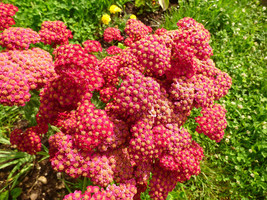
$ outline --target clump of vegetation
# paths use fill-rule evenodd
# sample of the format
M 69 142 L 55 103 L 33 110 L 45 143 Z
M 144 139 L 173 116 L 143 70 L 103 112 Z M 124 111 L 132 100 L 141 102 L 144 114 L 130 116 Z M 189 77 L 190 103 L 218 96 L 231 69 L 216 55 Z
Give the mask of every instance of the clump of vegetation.
M 219 1 L 211 7 L 209 2 L 192 0 L 187 3 L 179 2 L 179 8 L 170 8 L 161 29 L 154 30 L 137 19 L 135 15 L 125 15 L 123 4 L 128 1 L 105 1 L 100 5 L 96 5 L 97 12 L 87 12 L 96 1 L 83 2 L 84 8 L 79 8 L 70 1 L 65 3 L 51 2 L 38 2 L 27 5 L 22 1 L 14 5 L 18 6 L 19 10 L 13 17 L 19 26 L 33 28 L 18 36 L 13 34 L 23 45 L 17 46 L 8 35 L 8 41 L 4 38 L 2 48 L 12 45 L 12 49 L 6 49 L 1 53 L 3 66 L 7 65 L 13 68 L 4 70 L 1 81 L 5 80 L 14 73 L 20 75 L 14 80 L 21 79 L 24 84 L 13 86 L 11 77 L 8 91 L 3 88 L 1 98 L 5 106 L 0 107 L 2 113 L 14 112 L 14 116 L 29 120 L 28 128 L 11 130 L 11 114 L 4 119 L 2 136 L 10 136 L 10 142 L 20 150 L 33 154 L 38 154 L 50 159 L 52 168 L 76 178 L 85 177 L 81 187 L 76 186 L 74 192 L 66 185 L 70 193 L 65 199 L 101 197 L 111 197 L 117 199 L 197 199 L 206 198 L 217 199 L 228 197 L 240 199 L 263 198 L 266 190 L 264 167 L 265 163 L 264 145 L 266 118 L 263 111 L 266 100 L 266 88 L 263 83 L 265 42 L 262 27 L 266 18 L 265 7 L 261 7 L 257 1 L 252 1 L 249 5 L 242 1 L 233 3 L 226 1 Z M 15 152 L 25 161 L 14 168 L 14 172 L 24 165 L 29 170 L 35 157 Z M 49 139 L 49 150 L 41 151 L 41 138 Z M 96 39 L 101 37 L 111 43 L 106 50 Z M 26 13 L 35 20 L 24 22 L 22 16 Z M 15 161 L 4 159 L 4 166 L 12 166 Z M 17 174 L 11 190 L 18 182 L 22 172 Z M 141 5 L 139 11 L 145 11 L 149 5 Z M 47 55 L 36 60 L 39 51 Z M 20 6 L 26 6 L 25 13 L 20 10 Z M 54 64 L 48 52 L 53 53 Z M 59 15 L 46 15 L 51 11 Z M 116 26 L 118 19 L 125 19 Z M 39 62 L 44 59 L 46 67 Z M 24 94 L 18 91 L 26 91 L 27 99 Z M 7 144 L 8 139 L 1 139 Z M 37 76 L 31 74 L 38 71 Z M 87 186 L 88 184 L 102 187 Z

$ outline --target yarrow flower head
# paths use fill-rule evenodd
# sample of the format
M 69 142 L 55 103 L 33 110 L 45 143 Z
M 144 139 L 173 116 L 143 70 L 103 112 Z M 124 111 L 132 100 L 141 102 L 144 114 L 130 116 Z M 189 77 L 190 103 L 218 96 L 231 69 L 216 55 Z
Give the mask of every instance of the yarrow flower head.
M 95 40 L 86 40 L 86 41 L 82 43 L 82 44 L 84 48 L 87 52 L 87 53 L 102 52 L 102 48 L 100 42 L 99 42 Z
M 119 66 L 120 68 L 120 63 L 118 59 L 117 59 L 115 55 L 114 57 L 106 57 L 100 61 L 99 65 L 98 66 L 99 70 L 103 75 L 103 77 L 105 81 L 105 86 L 117 86 L 119 83 L 119 78 L 117 73 L 118 71 Z
M 44 44 L 48 44 L 54 46 L 52 47 L 56 47 L 58 45 L 68 44 L 70 39 L 74 38 L 70 30 L 68 30 L 65 24 L 61 21 L 44 21 L 42 24 L 41 29 L 39 32 L 40 38 L 41 36 L 41 40 Z
M 120 7 L 119 9 L 119 7 L 115 5 L 111 5 L 109 9 L 109 10 L 111 14 L 115 14 L 122 11 Z
M 102 187 L 101 191 L 98 186 L 88 186 L 83 194 L 82 193 L 81 191 L 76 191 L 65 196 L 63 200 L 72 200 L 89 199 L 93 200 L 94 199 L 103 200 L 107 199 L 114 200 L 127 200 L 134 199 L 134 197 L 137 192 L 136 183 L 134 180 L 130 180 L 125 183 L 121 184 L 118 186 L 114 184 L 112 185 L 108 185 L 108 186 L 105 191 Z
M 15 6 L 11 4 L 5 4 L 1 2 L 0 3 L 0 31 L 2 31 L 7 28 L 15 24 L 15 22 L 13 18 L 11 17 L 13 16 L 18 12 L 18 8 Z
M 132 44 L 130 48 L 131 48 L 131 52 L 137 57 L 141 65 L 145 68 L 146 68 L 148 74 L 151 73 L 154 75 L 157 75 L 162 76 L 166 71 L 170 70 L 171 66 L 171 50 L 167 47 L 165 42 L 163 38 L 157 35 L 149 35 Z
M 127 35 L 134 41 L 140 40 L 141 38 L 145 37 L 148 33 L 152 32 L 152 28 L 148 26 L 147 26 L 140 21 L 136 19 L 130 19 L 126 22 L 126 26 L 124 30 Z
M 99 61 L 94 55 L 88 54 L 87 54 L 86 50 L 81 47 L 80 45 L 76 44 L 67 44 L 69 45 L 64 45 L 60 46 L 54 50 L 53 54 L 55 55 L 55 69 L 56 71 L 59 75 L 63 73 L 68 73 L 72 71 L 77 71 L 91 69 L 95 69 Z
M 118 54 L 122 52 L 122 49 L 116 46 L 111 46 L 106 50 L 109 55 L 114 55 Z
M 225 108 L 218 104 L 214 104 L 211 108 L 204 108 L 201 112 L 201 114 L 204 116 L 200 116 L 196 118 L 196 122 L 199 123 L 199 124 L 196 130 L 199 133 L 203 133 L 209 137 L 211 139 L 217 141 L 215 142 L 220 142 L 222 139 L 224 135 L 224 129 L 225 129 L 227 125 L 226 118 L 225 116 L 226 112 Z
M 108 14 L 104 14 L 101 18 L 102 23 L 106 25 L 108 25 L 111 20 L 111 18 Z
M 167 32 L 167 30 L 163 28 L 160 28 L 156 30 L 155 33 L 155 34 L 160 35 L 165 35 Z
M 1 33 L 0 34 L 0 45 L 7 48 L 9 50 L 15 50 L 24 49 L 28 49 L 30 44 L 34 44 L 40 42 L 41 39 L 38 33 L 29 28 L 11 27 L 7 29 L 6 29 Z
M 35 48 L 28 50 L 23 50 L 21 51 L 17 50 L 0 53 L 0 103 L 10 106 L 16 105 L 19 106 L 24 106 L 26 102 L 30 100 L 31 94 L 30 96 L 29 90 L 36 89 L 40 89 L 52 78 L 56 75 L 54 70 L 54 66 L 53 62 L 52 57 L 49 53 L 41 49 L 37 48 Z
M 11 133 L 10 137 L 10 141 L 12 145 L 17 145 L 17 149 L 21 151 L 26 152 L 33 155 L 40 151 L 41 151 L 41 140 L 39 135 L 38 134 L 38 129 L 35 127 L 31 127 L 24 132 L 20 129 L 16 129 L 13 131 Z
M 122 41 L 123 39 L 123 37 L 122 37 L 119 29 L 117 28 L 111 27 L 109 27 L 105 29 L 104 34 L 104 40 L 109 43 L 113 41 Z

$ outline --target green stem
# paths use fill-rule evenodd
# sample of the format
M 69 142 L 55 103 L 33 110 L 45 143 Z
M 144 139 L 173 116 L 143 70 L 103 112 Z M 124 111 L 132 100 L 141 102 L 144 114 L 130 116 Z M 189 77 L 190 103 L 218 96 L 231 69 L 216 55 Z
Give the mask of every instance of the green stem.
M 64 182 L 63 183 L 70 194 L 71 193 L 73 192 L 71 190 L 65 181 L 65 178 L 63 173 L 62 175 L 62 179 L 60 179 Z
M 86 186 L 87 178 L 85 176 L 83 182 L 82 192 L 84 192 L 86 190 Z

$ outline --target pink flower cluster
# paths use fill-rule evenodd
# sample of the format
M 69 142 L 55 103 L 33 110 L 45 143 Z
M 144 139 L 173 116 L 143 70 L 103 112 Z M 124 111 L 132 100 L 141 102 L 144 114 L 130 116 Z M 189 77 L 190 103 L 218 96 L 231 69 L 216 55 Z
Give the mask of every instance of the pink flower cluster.
M 99 71 L 95 69 L 97 65 L 98 61 L 95 56 L 87 54 L 83 48 L 80 45 L 70 44 L 58 47 L 54 52 L 55 58 L 55 70 L 58 75 L 54 78 L 48 82 L 46 86 L 40 95 L 41 104 L 39 110 L 40 115 L 45 122 L 53 124 L 57 123 L 57 119 L 60 115 L 60 113 L 69 112 L 73 110 L 78 108 L 78 104 L 82 100 L 91 99 L 92 96 L 91 91 L 101 88 L 104 82 L 103 76 Z
M 163 28 L 160 28 L 156 30 L 155 33 L 155 34 L 160 35 L 165 35 L 167 32 L 167 30 Z
M 2 31 L 15 24 L 15 22 L 13 18 L 11 17 L 13 16 L 18 12 L 18 8 L 15 6 L 11 4 L 5 4 L 1 2 L 0 3 L 0 31 Z
M 100 91 L 100 97 L 101 101 L 103 101 L 105 103 L 109 102 L 110 99 L 111 101 L 111 99 L 115 94 L 117 90 L 116 87 L 112 86 L 106 86 L 108 87 L 103 87 Z
M 111 46 L 106 50 L 109 55 L 114 55 L 118 54 L 122 52 L 122 49 L 116 46 Z
M 224 130 L 227 126 L 227 122 L 225 117 L 226 113 L 227 112 L 225 108 L 218 104 L 214 104 L 211 108 L 207 107 L 203 108 L 201 112 L 202 116 L 198 116 L 195 121 L 199 124 L 197 127 L 196 131 L 199 133 L 203 133 L 208 136 L 211 140 L 215 140 L 216 142 L 220 142 L 222 139 L 224 135 Z
M 122 41 L 123 39 L 123 37 L 122 37 L 119 29 L 117 28 L 111 27 L 109 27 L 105 29 L 104 34 L 104 40 L 109 43 L 111 43 L 113 41 Z
M 61 45 L 68 44 L 70 39 L 74 38 L 70 30 L 68 30 L 65 24 L 61 21 L 44 21 L 42 24 L 41 29 L 39 32 L 39 34 L 41 38 L 41 42 L 45 43 L 43 44 L 48 44 L 54 46 L 52 47 L 56 47 L 57 45 Z
M 38 33 L 29 28 L 13 27 L 9 27 L 11 28 L 6 29 L 1 33 L 0 34 L 0 44 L 2 47 L 6 47 L 9 50 L 15 50 L 24 49 L 28 49 L 30 44 L 34 44 L 40 42 L 41 39 Z
M 140 40 L 139 40 L 131 45 L 130 48 L 134 56 L 136 56 L 141 66 L 142 65 L 146 70 L 146 74 L 150 75 L 151 76 L 161 76 L 171 69 L 171 49 L 167 47 L 167 45 L 164 39 L 157 35 L 149 35 L 151 36 L 146 36 Z
M 82 43 L 84 48 L 87 52 L 87 53 L 102 52 L 102 48 L 100 42 L 99 42 L 95 40 L 86 40 L 86 41 Z
M 76 191 L 73 193 L 66 195 L 63 200 L 75 200 L 86 199 L 91 200 L 95 199 L 100 200 L 108 200 L 106 199 L 113 200 L 128 200 L 133 199 L 133 197 L 137 192 L 134 179 L 124 184 L 121 184 L 118 186 L 114 184 L 107 187 L 106 190 L 101 189 L 101 190 L 96 186 L 88 186 L 86 190 L 82 195 L 82 191 Z
M 124 30 L 125 32 L 131 39 L 127 39 L 130 40 L 133 42 L 137 42 L 135 41 L 139 40 L 147 35 L 152 32 L 152 28 L 148 26 L 147 26 L 140 21 L 136 19 L 129 19 L 126 24 L 126 26 Z
M 92 186 L 88 187 L 86 192 L 76 191 L 72 194 L 67 195 L 64 199 L 140 199 L 140 194 L 150 187 L 150 196 L 154 199 L 166 199 L 169 192 L 173 190 L 177 182 L 183 182 L 200 173 L 200 163 L 203 158 L 203 150 L 192 138 L 188 130 L 182 127 L 185 123 L 192 109 L 202 107 L 202 116 L 195 120 L 200 124 L 196 131 L 203 132 L 214 140 L 219 141 L 226 126 L 224 109 L 213 102 L 226 95 L 231 86 L 231 78 L 225 73 L 216 68 L 210 57 L 212 53 L 209 43 L 209 32 L 200 24 L 190 18 L 183 18 L 178 23 L 178 31 L 157 30 L 157 34 L 148 35 L 152 30 L 137 20 L 130 20 L 127 24 L 125 31 L 132 39 L 131 45 L 113 57 L 106 57 L 100 61 L 79 45 L 71 44 L 61 46 L 54 50 L 56 76 L 48 81 L 40 96 L 41 105 L 37 115 L 39 127 L 49 123 L 58 127 L 62 130 L 49 138 L 50 150 L 50 159 L 53 169 L 67 174 L 75 178 L 81 176 L 88 177 L 95 185 L 102 186 L 102 190 Z M 96 95 L 106 103 L 105 110 L 100 110 L 93 103 Z M 109 42 L 115 39 L 119 34 L 111 27 Z
M 117 86 L 119 82 L 118 71 L 119 66 L 120 68 L 120 63 L 117 57 L 106 57 L 100 61 L 98 65 L 99 72 L 100 71 L 103 75 L 103 77 L 105 81 L 105 85 L 106 87 L 111 86 Z
M 11 106 L 15 105 L 22 106 L 28 101 L 29 101 L 31 96 L 28 90 L 35 89 L 39 89 L 43 87 L 47 82 L 51 78 L 55 76 L 54 65 L 52 60 L 52 56 L 47 52 L 39 48 L 35 48 L 27 50 L 12 50 L 5 52 L 0 53 L 0 103 L 7 106 Z

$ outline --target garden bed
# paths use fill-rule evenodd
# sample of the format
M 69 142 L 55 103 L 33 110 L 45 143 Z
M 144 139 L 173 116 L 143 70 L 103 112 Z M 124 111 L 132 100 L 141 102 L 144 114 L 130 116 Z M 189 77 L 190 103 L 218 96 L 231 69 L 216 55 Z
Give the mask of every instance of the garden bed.
M 104 50 L 102 54 L 95 54 L 98 59 L 102 59 L 108 55 L 105 49 L 115 44 L 124 49 L 123 42 L 108 43 L 103 37 L 104 31 L 108 26 L 117 27 L 123 32 L 125 25 L 131 14 L 136 15 L 138 19 L 155 30 L 162 27 L 171 30 L 177 29 L 176 22 L 185 17 L 192 17 L 198 22 L 203 24 L 211 34 L 211 39 L 210 43 L 214 51 L 212 58 L 215 62 L 217 67 L 231 76 L 233 80 L 233 85 L 226 96 L 216 102 L 222 105 L 219 109 L 227 109 L 226 117 L 228 125 L 223 138 L 217 136 L 212 138 L 217 142 L 208 140 L 209 134 L 198 134 L 195 130 L 198 124 L 194 121 L 201 123 L 202 118 L 196 118 L 200 113 L 200 109 L 193 109 L 190 117 L 183 127 L 187 128 L 195 141 L 203 147 L 205 157 L 201 162 L 201 173 L 197 176 L 193 175 L 190 180 L 183 183 L 178 183 L 173 191 L 169 193 L 168 199 L 262 199 L 266 194 L 265 172 L 266 162 L 266 156 L 264 144 L 266 140 L 266 117 L 264 111 L 266 104 L 266 86 L 264 86 L 264 63 L 266 59 L 266 45 L 264 27 L 266 20 L 266 9 L 257 0 L 249 3 L 243 2 L 219 1 L 210 7 L 210 4 L 205 1 L 192 1 L 176 3 L 172 0 L 169 10 L 164 12 L 159 7 L 155 10 L 151 5 L 137 8 L 130 2 L 120 5 L 122 1 L 118 1 L 118 5 L 123 8 L 121 13 L 111 14 L 111 22 L 107 25 L 101 24 L 99 15 L 107 13 L 110 5 L 106 1 L 101 5 L 96 5 L 99 9 L 93 13 L 87 13 L 89 16 L 81 16 L 85 11 L 72 5 L 62 4 L 55 1 L 40 2 L 37 0 L 30 5 L 26 1 L 16 2 L 20 10 L 15 17 L 18 26 L 31 28 L 36 31 L 40 29 L 42 21 L 48 20 L 49 13 L 56 17 L 52 20 L 63 20 L 72 31 L 74 39 L 70 42 L 82 44 L 86 39 L 98 39 Z M 93 184 L 86 178 L 75 179 L 62 172 L 57 172 L 51 168 L 51 164 L 48 158 L 49 154 L 44 147 L 49 147 L 48 139 L 46 135 L 42 140 L 43 145 L 41 154 L 26 158 L 31 160 L 20 167 L 31 165 L 30 170 L 20 176 L 16 185 L 11 190 L 11 184 L 0 192 L 0 197 L 6 200 L 9 193 L 9 199 L 15 196 L 19 199 L 39 200 L 44 199 L 62 199 L 66 195 L 75 190 L 85 190 L 86 185 Z M 13 129 L 20 129 L 24 131 L 29 127 L 36 125 L 35 116 L 40 105 L 38 93 L 33 91 L 32 96 L 37 99 L 26 105 L 24 110 L 16 107 L 1 107 L 2 120 L 0 136 L 6 141 Z M 14 167 L 10 166 L 0 170 L 0 189 L 13 180 L 7 178 Z M 17 152 L 14 145 L 0 144 L 1 151 Z M 36 45 L 52 53 L 54 49 L 50 45 Z M 49 136 L 59 131 L 56 126 L 49 128 Z M 149 199 L 148 190 L 141 195 L 141 199 Z M 24 15 L 28 15 L 29 21 L 24 21 Z M 104 104 L 97 104 L 98 108 L 103 108 Z M 126 38 L 128 34 L 123 33 L 122 37 Z M 13 1 L 3 1 L 8 4 Z M 41 10 L 47 10 L 42 15 Z M 85 7 L 90 8 L 89 2 Z

